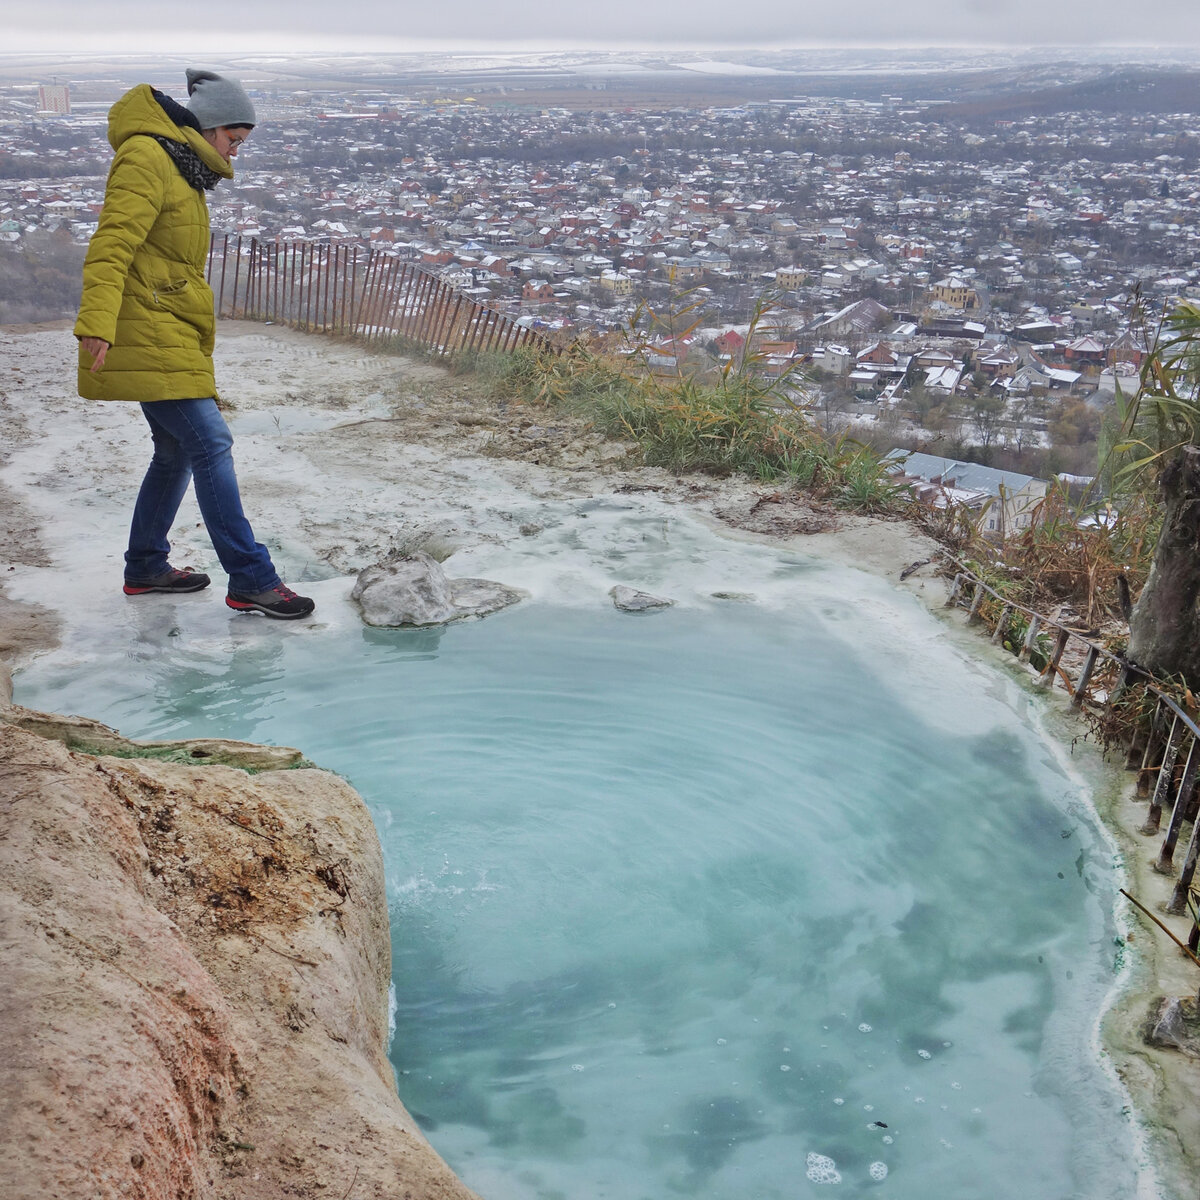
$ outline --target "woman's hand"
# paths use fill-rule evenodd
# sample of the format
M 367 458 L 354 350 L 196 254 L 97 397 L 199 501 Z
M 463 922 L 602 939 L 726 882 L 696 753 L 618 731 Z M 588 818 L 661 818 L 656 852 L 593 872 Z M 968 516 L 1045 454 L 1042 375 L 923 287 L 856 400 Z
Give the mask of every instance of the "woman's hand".
M 84 351 L 91 355 L 93 361 L 90 369 L 91 373 L 97 373 L 103 365 L 109 348 L 109 343 L 101 339 L 93 337 L 84 337 L 80 339 L 80 344 Z

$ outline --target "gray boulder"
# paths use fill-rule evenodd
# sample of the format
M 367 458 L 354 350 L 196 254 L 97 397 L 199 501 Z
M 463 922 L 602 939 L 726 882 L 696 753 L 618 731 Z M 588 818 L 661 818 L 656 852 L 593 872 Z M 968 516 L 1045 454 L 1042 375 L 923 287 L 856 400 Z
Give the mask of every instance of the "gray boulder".
M 654 610 L 672 606 L 675 602 L 673 600 L 657 597 L 651 594 L 623 585 L 617 585 L 610 589 L 610 594 L 616 607 L 621 610 L 633 612 Z
M 518 602 L 526 593 L 489 580 L 469 578 L 450 580 L 436 560 L 421 551 L 412 555 L 365 568 L 360 572 L 350 598 L 358 603 L 365 623 L 374 626 L 426 626 L 443 624 L 463 617 L 484 615 Z
M 1200 1041 L 1193 1034 L 1193 1024 L 1197 1019 L 1197 1005 L 1193 1001 L 1168 996 L 1158 1001 L 1156 1007 L 1152 1008 L 1143 1038 L 1149 1045 L 1180 1050 L 1192 1056 L 1200 1057 Z

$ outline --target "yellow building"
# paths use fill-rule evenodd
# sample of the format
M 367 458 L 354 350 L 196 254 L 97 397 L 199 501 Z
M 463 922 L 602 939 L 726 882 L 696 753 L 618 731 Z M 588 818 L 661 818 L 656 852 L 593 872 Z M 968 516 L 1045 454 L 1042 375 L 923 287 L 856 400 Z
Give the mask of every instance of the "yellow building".
M 977 293 L 962 279 L 956 276 L 949 276 L 931 285 L 928 298 L 932 302 L 940 302 L 950 308 L 962 311 L 971 311 L 977 309 L 980 303 Z

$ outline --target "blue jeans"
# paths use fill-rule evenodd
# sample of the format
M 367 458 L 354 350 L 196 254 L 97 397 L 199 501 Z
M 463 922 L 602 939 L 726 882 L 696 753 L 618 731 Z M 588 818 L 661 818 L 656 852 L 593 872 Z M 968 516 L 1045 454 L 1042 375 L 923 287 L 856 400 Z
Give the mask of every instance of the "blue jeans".
M 170 546 L 168 536 L 190 480 L 194 480 L 196 498 L 209 535 L 220 562 L 229 577 L 229 591 L 245 594 L 266 591 L 281 583 L 265 546 L 257 542 L 243 510 L 232 458 L 233 437 L 213 398 L 158 401 L 140 404 L 154 440 L 152 460 L 141 485 L 134 510 L 125 567 L 125 580 L 150 580 L 167 571 Z

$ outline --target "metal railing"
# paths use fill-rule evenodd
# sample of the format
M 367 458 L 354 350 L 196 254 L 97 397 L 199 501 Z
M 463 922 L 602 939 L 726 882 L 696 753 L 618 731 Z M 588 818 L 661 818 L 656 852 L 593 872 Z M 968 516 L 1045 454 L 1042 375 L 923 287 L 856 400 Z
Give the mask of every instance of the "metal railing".
M 1016 657 L 1026 663 L 1036 654 L 1045 661 L 1038 671 L 1039 685 L 1052 688 L 1057 680 L 1068 691 L 1072 707 L 1099 712 L 1113 707 L 1132 684 L 1140 684 L 1155 701 L 1149 728 L 1135 735 L 1126 749 L 1126 768 L 1137 771 L 1135 797 L 1148 800 L 1147 816 L 1139 831 L 1148 838 L 1160 833 L 1163 813 L 1169 813 L 1166 830 L 1152 867 L 1162 875 L 1176 875 L 1175 854 L 1184 827 L 1190 823 L 1191 833 L 1166 911 L 1172 915 L 1192 915 L 1186 945 L 1194 957 L 1200 950 L 1200 918 L 1190 901 L 1200 850 L 1200 729 L 1195 720 L 1142 669 L 1061 622 L 1038 613 L 1004 597 L 969 571 L 957 572 L 946 607 L 967 607 L 969 621 L 984 620 L 982 610 L 989 595 L 998 604 L 991 635 L 992 644 L 1002 644 L 1016 614 L 1024 616 L 1027 625 Z M 1077 665 L 1074 674 L 1064 665 L 1064 660 Z
M 214 292 L 217 316 L 280 323 L 307 331 L 338 334 L 370 342 L 400 338 L 443 358 L 471 351 L 511 351 L 523 346 L 557 353 L 555 343 L 546 335 L 478 301 L 414 263 L 400 261 L 393 252 L 351 244 L 268 241 L 252 237 L 212 235 L 207 262 L 207 279 Z

